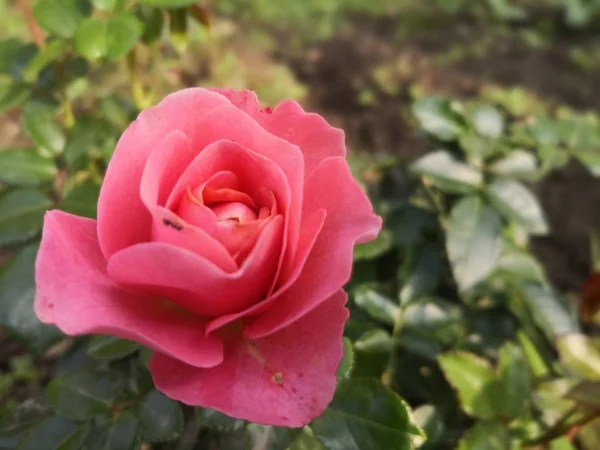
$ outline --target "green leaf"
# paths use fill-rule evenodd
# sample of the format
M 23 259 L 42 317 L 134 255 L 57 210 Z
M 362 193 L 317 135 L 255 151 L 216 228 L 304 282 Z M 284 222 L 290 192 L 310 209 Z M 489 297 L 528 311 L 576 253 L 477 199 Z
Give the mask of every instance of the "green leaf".
M 97 204 L 100 190 L 100 186 L 94 183 L 86 183 L 76 186 L 69 191 L 63 201 L 58 205 L 58 209 L 77 215 L 90 218 L 96 218 Z
M 392 233 L 395 244 L 402 247 L 410 247 L 426 240 L 428 235 L 435 233 L 438 227 L 438 220 L 437 216 L 430 212 L 409 204 L 392 212 L 387 221 L 387 225 Z
M 67 41 L 61 40 L 55 40 L 50 42 L 44 47 L 40 49 L 33 59 L 29 63 L 24 73 L 24 80 L 27 82 L 34 82 L 37 78 L 40 71 L 53 62 L 58 59 L 68 46 Z
M 369 313 L 373 317 L 381 322 L 393 325 L 399 312 L 399 309 L 396 303 L 373 288 L 367 285 L 363 286 L 359 286 L 354 293 L 354 300 L 357 305 Z
M 413 416 L 415 421 L 423 430 L 427 437 L 424 443 L 416 442 L 417 448 L 422 449 L 435 449 L 440 443 L 439 441 L 443 438 L 445 427 L 442 415 L 437 408 L 429 404 L 425 404 L 414 410 Z
M 527 364 L 523 354 L 519 347 L 511 342 L 507 342 L 500 350 L 498 371 L 499 381 L 501 392 L 499 408 L 503 417 L 515 418 L 520 416 L 527 406 L 531 392 L 531 378 Z
M 566 395 L 566 397 L 577 402 L 587 408 L 592 409 L 600 409 L 600 382 L 596 381 L 581 381 L 571 388 Z
M 542 167 L 541 169 L 542 173 L 546 173 L 550 171 L 555 169 L 559 169 L 565 167 L 568 163 L 570 159 L 569 152 L 561 148 L 553 146 L 547 145 L 538 147 L 538 155 L 542 163 Z
M 406 304 L 435 291 L 441 279 L 443 270 L 443 264 L 442 255 L 438 248 L 431 246 L 426 246 L 418 256 L 415 266 L 406 276 L 399 276 L 399 281 L 402 286 L 399 293 L 399 300 L 402 305 Z
M 478 197 L 466 197 L 454 206 L 451 212 L 446 239 L 446 247 L 453 273 L 460 290 L 464 291 L 470 288 L 487 277 L 493 268 L 500 253 L 501 247 L 501 219 L 494 210 L 488 206 Z
M 501 113 L 496 108 L 489 106 L 482 106 L 476 110 L 473 116 L 473 122 L 476 130 L 480 135 L 491 138 L 499 138 L 502 134 L 504 130 L 504 119 Z
M 89 428 L 86 423 L 78 427 L 75 431 L 60 443 L 54 450 L 80 450 L 81 448 L 85 448 L 88 450 L 84 445 L 84 442 L 89 433 Z
M 161 36 L 164 24 L 164 17 L 162 11 L 157 8 L 142 7 L 139 12 L 138 18 L 140 19 L 143 24 L 143 32 L 141 38 L 143 42 L 149 45 L 158 40 Z
M 442 350 L 441 346 L 455 346 L 466 333 L 466 323 L 461 306 L 440 298 L 424 298 L 406 306 L 402 312 L 402 326 L 400 343 L 406 348 L 427 358 L 435 357 Z M 434 341 L 440 345 L 426 344 L 430 341 Z M 426 354 L 423 354 L 422 349 L 426 349 Z
M 96 61 L 104 58 L 114 61 L 118 60 L 127 53 L 141 36 L 143 28 L 141 22 L 134 16 L 128 13 L 120 13 L 109 17 L 99 18 L 89 18 L 83 21 L 75 36 L 75 50 L 88 59 L 92 61 Z
M 498 259 L 495 267 L 498 272 L 520 280 L 527 280 L 543 282 L 546 279 L 543 266 L 530 254 L 523 251 L 511 248 L 505 248 Z
M 600 177 L 600 151 L 597 149 L 590 150 L 576 150 L 574 153 L 576 158 L 589 170 L 591 174 L 597 177 Z
M 90 12 L 90 6 L 88 2 L 80 0 L 40 0 L 34 4 L 33 13 L 36 20 L 41 27 L 47 31 L 62 37 L 70 37 L 74 35 L 82 18 Z
M 125 0 L 91 0 L 92 5 L 96 8 L 102 11 L 112 12 L 116 8 L 121 8 Z
M 53 116 L 53 113 L 44 107 L 40 107 L 36 105 L 29 104 L 24 110 L 23 119 L 23 126 L 28 135 L 33 139 L 37 147 L 48 152 L 53 155 L 58 155 L 63 151 L 66 139 L 63 131 L 57 123 Z
M 459 443 L 458 450 L 511 450 L 511 442 L 508 428 L 500 421 L 493 420 L 491 421 L 482 421 L 478 422 L 471 428 L 467 431 Z
M 52 417 L 45 420 L 30 432 L 21 442 L 16 450 L 42 450 L 53 449 L 60 446 L 71 437 L 73 433 L 77 432 L 77 425 L 72 422 L 59 417 Z
M 393 246 L 393 237 L 391 232 L 384 228 L 379 234 L 376 239 L 368 243 L 357 245 L 354 250 L 354 259 L 355 261 L 375 259 L 391 250 Z
M 489 171 L 494 174 L 501 176 L 515 178 L 525 180 L 532 180 L 536 178 L 539 167 L 536 157 L 531 153 L 524 150 L 513 150 L 513 151 L 503 158 L 495 162 L 489 166 Z
M 0 72 L 8 75 L 17 80 L 22 78 L 22 73 L 25 67 L 34 56 L 38 50 L 37 46 L 33 43 L 26 43 L 18 39 L 12 38 L 0 40 Z
M 324 450 L 324 448 L 315 436 L 311 428 L 307 426 L 301 428 L 301 433 L 293 443 L 289 446 L 289 450 Z
M 15 83 L 11 81 L 5 82 L 0 81 L 0 113 L 15 107 L 21 106 L 28 100 L 32 93 L 32 90 L 31 86 L 25 84 Z
M 554 146 L 559 143 L 560 139 L 556 122 L 545 116 L 535 116 L 528 126 L 528 131 L 539 144 L 550 146 Z
M 90 61 L 96 61 L 107 56 L 107 28 L 108 18 L 87 18 L 79 27 L 75 35 L 74 47 L 76 51 Z
M 391 352 L 393 343 L 391 335 L 386 330 L 377 328 L 369 330 L 362 334 L 356 341 L 354 345 L 357 351 L 368 353 L 387 353 Z
M 549 229 L 542 209 L 535 196 L 524 186 L 515 180 L 497 179 L 485 188 L 490 201 L 494 208 L 502 214 L 507 220 L 515 222 L 534 235 L 544 235 L 548 233 Z
M 200 422 L 205 425 L 222 431 L 235 431 L 244 428 L 246 421 L 233 418 L 212 408 L 197 408 L 196 410 L 197 416 Z
M 174 8 L 178 8 L 187 6 L 196 3 L 196 0 L 142 0 L 142 4 L 147 5 L 153 7 L 162 7 L 171 9 Z
M 413 106 L 413 111 L 422 128 L 428 133 L 443 141 L 451 141 L 456 139 L 463 130 L 460 116 L 452 109 L 452 105 L 448 100 L 437 97 L 427 97 L 417 101 Z
M 327 410 L 312 422 L 311 427 L 323 445 L 328 450 L 358 450 L 379 448 L 389 450 L 407 450 L 412 448 L 413 438 L 425 435 L 413 421 L 407 404 L 392 391 L 374 380 L 344 380 L 339 383 L 337 391 L 332 402 Z
M 444 150 L 440 150 L 426 155 L 422 157 L 411 165 L 411 171 L 425 177 L 441 189 L 446 191 L 460 193 L 466 193 L 474 191 L 482 186 L 483 178 L 481 172 L 461 162 L 450 153 Z
M 522 7 L 514 5 L 512 1 L 508 0 L 488 0 L 489 5 L 492 10 L 494 15 L 498 18 L 506 21 L 519 20 L 525 19 L 529 16 L 527 10 Z
M 0 197 L 0 247 L 20 243 L 29 239 L 37 235 L 41 229 L 44 215 L 47 209 L 51 208 L 51 201 L 43 194 L 35 190 L 26 189 L 12 190 Z
M 528 365 L 534 378 L 540 378 L 547 377 L 550 370 L 544 359 L 536 347 L 534 343 L 526 333 L 522 330 L 517 333 L 517 338 L 520 344 Z
M 288 449 L 294 441 L 298 438 L 302 431 L 302 428 L 289 428 L 269 426 L 252 423 L 250 423 L 246 428 L 249 446 L 251 449 L 262 450 L 275 450 Z
M 567 312 L 565 305 L 565 301 L 560 293 L 538 282 L 525 282 L 520 287 L 521 293 L 537 324 L 545 333 L 547 337 L 551 340 L 558 336 L 579 332 L 579 327 L 575 318 Z
M 352 342 L 349 338 L 343 337 L 344 353 L 336 372 L 337 378 L 350 378 L 351 374 L 354 367 L 354 352 Z
M 459 352 L 453 352 L 438 356 L 439 363 L 446 377 L 450 383 L 457 391 L 460 401 L 462 407 L 467 414 L 481 418 L 490 418 L 494 417 L 496 413 L 495 400 L 493 392 L 496 380 L 494 371 L 487 361 L 471 353 Z
M 577 435 L 582 450 L 594 450 L 600 448 L 600 419 L 595 419 L 581 428 Z M 557 449 L 551 449 L 554 450 L 559 450 Z
M 113 336 L 94 336 L 88 344 L 88 354 L 98 359 L 102 359 L 111 360 L 120 359 L 136 351 L 140 348 L 140 345 L 134 342 L 117 338 Z
M 87 169 L 91 155 L 101 153 L 101 148 L 110 138 L 110 132 L 108 137 L 107 134 L 108 123 L 89 116 L 79 117 L 74 126 L 69 131 L 67 137 L 67 142 L 64 151 L 65 159 L 68 166 L 71 171 L 78 171 Z
M 188 36 L 188 8 L 171 8 L 168 10 L 169 16 L 169 27 L 171 43 L 177 52 L 182 53 L 187 49 L 189 37 Z
M 0 182 L 17 185 L 28 186 L 36 186 L 40 184 L 53 181 L 57 175 L 57 170 L 54 162 L 50 159 L 45 158 L 36 153 L 34 149 L 19 148 L 0 151 Z
M 21 437 L 30 430 L 47 418 L 51 416 L 52 412 L 51 408 L 42 399 L 34 398 L 30 398 L 17 406 L 11 410 L 10 414 L 5 415 L 0 422 L 0 448 L 5 449 L 9 449 L 16 448 Z
M 600 350 L 589 337 L 581 333 L 571 333 L 556 337 L 556 345 L 562 365 L 579 376 L 587 380 L 600 381 Z
M 134 16 L 128 13 L 121 13 L 110 17 L 107 27 L 106 54 L 110 60 L 115 61 L 127 54 L 141 36 L 143 30 L 143 26 L 139 20 Z
M 170 399 L 157 391 L 151 391 L 144 399 L 139 406 L 137 414 L 139 422 L 139 433 L 142 438 L 150 443 L 164 442 L 176 439 L 183 429 L 183 415 L 180 404 Z
M 113 420 L 110 427 L 106 432 L 105 436 L 95 436 L 95 440 L 103 440 L 104 442 L 103 450 L 135 450 L 138 448 L 137 441 L 137 427 L 138 423 L 136 417 L 130 412 L 125 412 L 116 416 Z
M 35 350 L 42 351 L 55 341 L 60 335 L 55 328 L 41 323 L 34 314 L 33 306 L 36 287 L 34 275 L 34 267 L 38 249 L 38 245 L 30 245 L 21 249 L 9 262 L 4 265 L 0 274 L 0 326 Z
M 112 407 L 124 389 L 125 381 L 118 373 L 112 372 L 80 370 L 62 377 L 55 378 L 50 383 L 47 389 L 48 398 L 58 414 L 67 418 L 75 420 L 86 420 L 96 415 L 110 414 Z

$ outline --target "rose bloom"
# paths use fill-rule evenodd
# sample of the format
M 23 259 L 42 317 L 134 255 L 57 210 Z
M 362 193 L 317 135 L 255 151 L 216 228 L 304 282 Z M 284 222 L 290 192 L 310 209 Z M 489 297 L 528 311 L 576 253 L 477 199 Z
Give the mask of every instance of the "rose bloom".
M 210 407 L 234 417 L 265 424 L 300 427 L 324 411 L 336 388 L 336 370 L 343 354 L 342 331 L 348 314 L 343 286 L 350 278 L 354 245 L 374 239 L 381 228 L 381 220 L 348 169 L 343 131 L 330 126 L 321 116 L 305 112 L 296 102 L 284 101 L 274 109 L 261 109 L 254 92 L 192 88 L 171 94 L 158 105 L 142 112 L 121 136 L 104 179 L 98 203 L 97 221 L 54 210 L 47 213 L 36 268 L 36 313 L 42 322 L 55 325 L 68 335 L 108 334 L 136 341 L 154 350 L 149 366 L 156 388 L 170 397 L 187 404 Z

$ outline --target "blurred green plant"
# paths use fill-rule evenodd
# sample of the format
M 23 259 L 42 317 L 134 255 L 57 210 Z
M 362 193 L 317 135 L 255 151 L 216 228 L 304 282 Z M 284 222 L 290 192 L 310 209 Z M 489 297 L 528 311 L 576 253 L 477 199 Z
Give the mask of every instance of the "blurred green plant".
M 585 332 L 577 308 L 553 287 L 530 248 L 531 238 L 551 234 L 551 227 L 530 185 L 575 159 L 598 177 L 598 116 L 559 109 L 556 114 L 531 112 L 517 91 L 494 91 L 493 101 L 459 102 L 440 97 L 420 97 L 412 107 L 417 126 L 431 142 L 431 150 L 407 167 L 381 169 L 380 182 L 372 187 L 393 244 L 380 247 L 376 241 L 356 250 L 358 254 L 369 254 L 369 261 L 358 260 L 351 288 L 354 308 L 346 331 L 355 341 L 356 374 L 378 376 L 408 400 L 428 438 L 420 448 L 499 449 L 528 448 L 596 448 L 586 444 L 596 432 L 591 423 L 599 414 L 598 409 L 583 398 L 592 399 L 600 377 L 600 348 L 597 340 Z M 600 297 L 598 283 L 587 290 L 591 309 L 597 312 Z M 385 268 L 394 261 L 400 262 L 395 276 Z

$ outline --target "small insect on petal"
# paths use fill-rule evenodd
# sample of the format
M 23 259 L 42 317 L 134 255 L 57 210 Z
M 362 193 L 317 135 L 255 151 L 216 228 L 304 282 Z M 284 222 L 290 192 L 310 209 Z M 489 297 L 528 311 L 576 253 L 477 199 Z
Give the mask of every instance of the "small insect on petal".
M 182 226 L 170 220 L 165 218 L 163 221 L 164 225 L 165 225 L 174 229 L 178 231 L 180 231 L 184 228 Z

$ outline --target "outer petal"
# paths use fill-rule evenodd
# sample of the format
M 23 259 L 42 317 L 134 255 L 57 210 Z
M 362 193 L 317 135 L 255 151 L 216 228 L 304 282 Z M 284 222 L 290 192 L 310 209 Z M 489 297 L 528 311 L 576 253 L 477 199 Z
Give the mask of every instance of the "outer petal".
M 302 273 L 293 285 L 262 315 L 251 321 L 244 329 L 244 335 L 250 338 L 259 338 L 279 330 L 306 314 L 339 289 L 350 279 L 354 244 L 359 240 L 363 242 L 376 237 L 382 225 L 381 218 L 374 214 L 369 200 L 354 179 L 345 160 L 341 158 L 328 158 L 320 163 L 307 178 L 305 194 L 304 213 L 308 218 L 311 211 L 322 209 L 327 210 L 327 217 Z
M 225 96 L 237 107 L 251 115 L 268 131 L 298 146 L 304 154 L 305 168 L 305 175 L 309 174 L 316 165 L 325 158 L 338 156 L 346 157 L 345 136 L 343 131 L 328 124 L 324 118 L 318 114 L 305 112 L 297 102 L 291 101 L 285 101 L 277 105 L 273 111 L 267 109 L 261 110 L 254 92 L 245 90 L 225 90 L 215 89 L 215 91 Z
M 131 124 L 119 140 L 105 176 L 98 204 L 98 235 L 102 252 L 107 259 L 116 252 L 128 246 L 148 240 L 150 231 L 150 216 L 144 207 L 139 195 L 140 184 L 144 167 L 151 152 L 162 138 L 177 128 L 187 134 L 191 130 L 196 128 L 207 112 L 220 105 L 230 104 L 223 96 L 198 87 L 180 91 L 168 96 L 158 105 L 142 112 L 135 122 Z
M 240 311 L 259 301 L 266 293 L 276 269 L 281 247 L 282 229 L 282 217 L 272 218 L 262 231 L 253 250 L 239 270 L 233 273 L 226 273 L 209 260 L 182 248 L 160 242 L 154 242 L 138 244 L 118 252 L 110 259 L 107 270 L 111 277 L 121 284 L 164 297 L 177 304 L 204 317 L 213 317 Z
M 333 397 L 336 385 L 336 370 L 343 354 L 342 338 L 344 323 L 348 316 L 348 312 L 344 305 L 348 297 L 343 291 L 339 290 L 306 316 L 292 325 L 270 336 L 254 341 L 241 340 L 228 343 L 224 362 L 215 368 L 207 369 L 198 369 L 161 354 L 155 354 L 150 361 L 150 368 L 156 387 L 170 397 L 188 404 L 214 408 L 233 417 L 276 426 L 300 427 L 323 412 Z
M 153 349 L 197 367 L 211 367 L 221 363 L 223 356 L 223 343 L 218 337 L 205 338 L 203 321 L 164 302 L 127 292 L 113 283 L 105 271 L 106 264 L 98 244 L 96 233 L 96 221 L 82 218 L 58 211 L 52 211 L 46 214 L 42 241 L 36 264 L 36 279 L 37 289 L 35 303 L 36 314 L 42 322 L 55 325 L 68 335 L 76 335 L 93 333 L 114 335 L 139 342 Z

